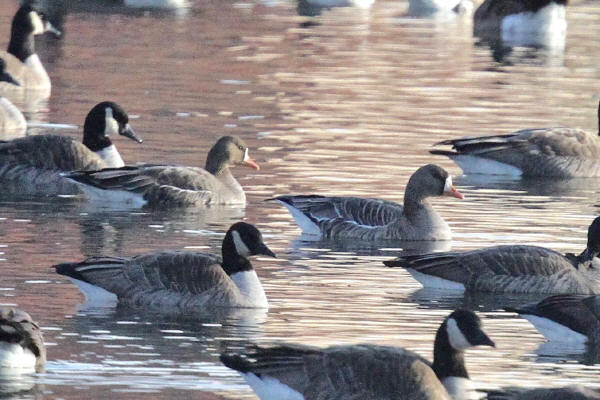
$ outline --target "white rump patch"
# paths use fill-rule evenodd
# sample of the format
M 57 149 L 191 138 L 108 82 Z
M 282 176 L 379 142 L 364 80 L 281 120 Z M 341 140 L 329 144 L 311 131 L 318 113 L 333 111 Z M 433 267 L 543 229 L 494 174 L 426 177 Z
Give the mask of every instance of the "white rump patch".
M 72 182 L 76 183 L 91 202 L 106 203 L 111 203 L 116 206 L 138 208 L 144 206 L 147 202 L 140 194 L 123 190 L 107 190 L 99 188 L 69 179 Z
M 464 174 L 478 174 L 499 175 L 522 176 L 522 170 L 514 166 L 496 161 L 480 157 L 469 155 L 454 155 L 450 157 L 462 170 Z
M 481 394 L 477 392 L 471 380 L 463 377 L 447 377 L 442 380 L 442 382 L 447 391 L 450 395 L 452 399 L 470 400 L 481 399 Z
M 298 392 L 274 378 L 269 376 L 264 376 L 260 378 L 253 373 L 241 373 L 241 374 L 257 395 L 262 400 L 305 400 L 304 396 Z
M 110 136 L 112 134 L 118 134 L 119 132 L 119 127 L 118 122 L 114 119 L 112 107 L 106 107 L 105 110 L 105 129 L 104 133 L 106 136 Z
M 310 235 L 315 235 L 322 236 L 322 233 L 319 227 L 303 213 L 294 207 L 285 202 L 277 200 L 286 207 L 298 225 L 301 229 L 303 233 Z
M 462 351 L 467 349 L 473 347 L 473 346 L 466 338 L 458 326 L 457 322 L 454 318 L 450 318 L 447 320 L 447 324 L 446 328 L 450 343 L 453 348 L 457 350 Z
M 120 168 L 124 166 L 124 162 L 119 153 L 115 145 L 111 143 L 111 145 L 100 150 L 95 153 L 101 158 L 102 158 L 109 168 Z
M 45 26 L 42 20 L 36 11 L 32 11 L 30 12 L 29 13 L 29 18 L 32 24 L 33 28 L 33 35 L 40 35 L 44 33 L 45 31 Z
M 549 340 L 575 344 L 579 344 L 586 343 L 588 338 L 584 335 L 573 330 L 550 319 L 532 315 L 530 314 L 522 314 L 521 316 L 531 322 L 540 333 Z
M 115 305 L 118 301 L 117 296 L 114 294 L 98 286 L 73 278 L 69 277 L 69 278 L 78 288 L 84 295 L 86 299 L 86 305 L 104 307 L 108 305 Z
M 268 308 L 268 301 L 266 295 L 255 270 L 253 270 L 233 273 L 230 277 L 241 293 L 246 299 L 249 307 Z
M 244 257 L 248 257 L 252 254 L 251 253 L 249 249 L 244 242 L 238 232 L 234 230 L 233 232 L 232 230 L 232 235 L 235 247 L 238 254 Z
M 466 287 L 461 283 L 448 280 L 419 272 L 414 269 L 410 268 L 406 268 L 407 272 L 409 272 L 415 280 L 417 280 L 423 287 L 430 288 L 442 289 L 451 290 L 457 290 L 464 291 Z
M 21 345 L 12 343 L 0 342 L 0 368 L 8 368 L 21 370 L 18 372 L 35 371 L 36 358 L 34 354 L 28 349 L 23 348 Z

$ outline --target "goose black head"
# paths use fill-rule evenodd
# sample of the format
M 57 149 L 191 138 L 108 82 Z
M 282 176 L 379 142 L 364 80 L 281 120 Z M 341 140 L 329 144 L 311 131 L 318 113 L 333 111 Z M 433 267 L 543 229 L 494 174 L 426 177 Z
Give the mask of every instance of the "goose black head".
M 463 351 L 469 348 L 479 345 L 485 345 L 495 347 L 495 343 L 491 340 L 483 330 L 480 318 L 473 311 L 463 310 L 459 309 L 450 314 L 446 319 L 443 325 L 445 325 L 445 333 L 447 335 L 450 346 L 457 351 Z
M 104 101 L 93 107 L 87 115 L 84 124 L 84 138 L 83 143 L 93 151 L 98 151 L 110 145 L 111 143 L 109 137 L 114 134 L 118 134 L 129 138 L 141 144 L 143 140 L 138 137 L 130 126 L 127 113 L 116 103 L 109 101 Z

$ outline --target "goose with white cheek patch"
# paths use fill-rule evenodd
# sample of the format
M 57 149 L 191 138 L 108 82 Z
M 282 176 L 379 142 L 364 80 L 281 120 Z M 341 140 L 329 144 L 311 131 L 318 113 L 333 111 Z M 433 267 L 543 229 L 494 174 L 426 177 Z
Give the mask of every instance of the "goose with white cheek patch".
M 205 169 L 194 167 L 149 164 L 97 171 L 77 171 L 64 175 L 77 184 L 91 201 L 118 203 L 136 207 L 161 208 L 190 207 L 220 204 L 245 204 L 246 198 L 243 188 L 231 173 L 230 167 L 243 165 L 258 171 L 260 166 L 249 157 L 248 148 L 242 139 L 236 136 L 225 136 L 220 138 L 210 150 L 206 159 Z
M 7 70 L 21 85 L 17 88 L 20 90 L 45 90 L 49 96 L 51 85 L 50 79 L 40 59 L 35 51 L 35 35 L 40 35 L 46 32 L 51 32 L 60 37 L 60 32 L 53 27 L 43 14 L 37 11 L 32 5 L 26 4 L 19 8 L 12 21 L 11 34 L 10 40 L 7 52 L 0 52 L 0 57 L 6 61 L 7 65 Z M 0 83 L 0 93 L 8 94 L 4 92 L 17 90 L 14 86 Z
M 34 322 L 29 314 L 21 310 L 9 307 L 0 307 L 0 374 L 3 370 L 7 370 L 12 373 L 19 371 L 24 373 L 33 372 L 39 372 L 43 371 L 46 361 L 46 351 L 42 334 L 38 325 Z
M 86 116 L 83 132 L 83 142 L 81 143 L 72 138 L 58 135 L 38 135 L 15 139 L 10 141 L 0 142 L 0 180 L 3 190 L 19 194 L 33 194 L 48 195 L 80 193 L 78 187 L 62 176 L 61 172 L 76 170 L 94 170 L 110 167 L 119 167 L 125 164 L 109 136 L 119 134 L 141 143 L 141 141 L 130 127 L 127 114 L 120 106 L 113 102 L 100 102 Z
M 491 42 L 499 40 L 508 45 L 519 46 L 541 46 L 560 49 L 564 49 L 567 29 L 566 12 L 567 0 L 485 0 L 478 8 L 474 15 L 474 35 L 486 41 Z
M 560 388 L 542 388 L 530 389 L 511 387 L 499 390 L 489 391 L 486 400 L 596 400 L 600 399 L 600 390 L 596 388 L 587 388 L 580 385 L 574 385 Z
M 430 164 L 422 167 L 412 174 L 406 187 L 403 206 L 394 202 L 376 199 L 352 197 L 331 197 L 315 195 L 302 195 L 280 196 L 268 200 L 277 200 L 287 208 L 305 234 L 317 235 L 326 239 L 354 238 L 364 240 L 383 240 L 387 239 L 416 241 L 425 240 L 451 240 L 451 232 L 448 225 L 429 203 L 428 198 L 435 196 L 450 196 L 460 199 L 464 197 L 452 184 L 451 176 L 441 167 Z
M 334 346 L 325 348 L 286 344 L 269 347 L 256 346 L 246 354 L 222 354 L 220 359 L 226 366 L 239 372 L 261 400 L 341 400 L 368 399 L 389 400 L 396 399 L 429 400 L 471 399 L 476 395 L 465 366 L 464 350 L 478 345 L 495 346 L 494 342 L 483 332 L 480 319 L 471 311 L 456 310 L 447 317 L 438 329 L 435 339 L 433 364 L 416 353 L 402 348 L 367 344 Z
M 20 110 L 8 99 L 0 95 L 0 132 L 4 133 L 8 132 L 19 135 L 24 133 L 26 129 L 26 121 Z M 0 83 L 6 83 L 17 87 L 21 85 L 11 74 L 6 71 L 6 64 L 3 58 L 0 58 Z
M 438 150 L 431 150 L 429 153 L 447 156 L 459 166 L 465 174 L 483 174 L 506 175 L 529 177 L 575 178 L 596 177 L 600 176 L 600 104 L 598 110 L 599 129 L 597 133 L 588 132 L 579 129 L 559 127 L 521 130 L 511 134 L 491 136 L 468 137 L 443 141 L 435 145 L 451 145 L 454 151 Z
M 523 245 L 512 245 L 498 246 L 463 252 L 442 252 L 422 255 L 401 257 L 383 263 L 388 266 L 404 268 L 425 287 L 499 293 L 591 294 L 600 294 L 600 220 L 597 216 L 588 229 L 587 247 L 580 255 L 564 254 L 543 247 Z
M 253 225 L 239 221 L 230 227 L 223 240 L 222 249 L 222 258 L 210 254 L 182 251 L 167 251 L 141 255 L 131 258 L 103 257 L 90 258 L 82 262 L 55 265 L 56 272 L 69 277 L 85 295 L 88 302 L 100 302 L 105 303 L 112 298 L 129 307 L 167 313 L 195 314 L 204 312 L 208 309 L 218 307 L 269 308 L 266 295 L 249 258 L 254 255 L 276 256 L 264 243 L 261 234 Z
M 538 303 L 515 308 L 506 307 L 506 311 L 515 312 L 532 323 L 537 330 L 549 340 L 577 344 L 589 342 L 594 343 L 600 343 L 600 296 L 568 295 L 555 295 L 547 298 Z

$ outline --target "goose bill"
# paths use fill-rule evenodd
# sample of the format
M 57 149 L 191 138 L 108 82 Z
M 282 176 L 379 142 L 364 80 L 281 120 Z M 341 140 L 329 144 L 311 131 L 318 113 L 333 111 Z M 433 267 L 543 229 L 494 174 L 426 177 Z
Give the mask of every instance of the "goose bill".
M 248 154 L 248 150 L 246 147 L 244 155 L 243 164 L 251 168 L 256 170 L 260 170 L 260 166 L 252 159 L 251 159 Z
M 139 143 L 142 143 L 143 141 L 142 139 L 138 137 L 130 126 L 129 124 L 126 124 L 122 131 L 120 133 L 121 135 L 129 138 Z
M 459 199 L 464 199 L 464 195 L 461 193 L 453 186 L 451 177 L 447 177 L 446 181 L 443 194 L 447 196 L 455 197 Z

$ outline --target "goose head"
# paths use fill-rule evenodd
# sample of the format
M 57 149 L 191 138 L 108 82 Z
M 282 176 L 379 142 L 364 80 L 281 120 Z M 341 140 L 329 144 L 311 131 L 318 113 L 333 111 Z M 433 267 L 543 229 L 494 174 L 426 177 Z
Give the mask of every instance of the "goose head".
M 4 59 L 0 57 L 0 81 L 4 81 L 17 86 L 20 86 L 20 83 L 11 75 L 6 71 L 6 63 Z
M 456 352 L 461 352 L 469 348 L 474 347 L 479 345 L 483 345 L 495 347 L 495 343 L 491 340 L 483 330 L 480 318 L 473 311 L 463 310 L 459 309 L 451 313 L 445 320 L 438 330 L 436 337 L 436 343 L 438 340 L 446 341 L 449 346 Z
M 35 53 L 34 44 L 34 36 L 49 32 L 53 33 L 57 37 L 61 35 L 60 31 L 53 27 L 45 15 L 37 10 L 30 4 L 25 4 L 19 8 L 12 20 L 11 31 L 11 36 L 8 48 L 8 52 L 12 54 L 23 62 L 30 56 Z
M 264 255 L 272 257 L 277 257 L 266 245 L 263 240 L 262 235 L 258 229 L 252 225 L 244 222 L 239 222 L 232 225 L 227 232 L 223 241 L 222 247 L 223 267 L 230 277 L 234 273 L 253 269 L 247 258 L 255 255 Z
M 116 103 L 108 101 L 104 101 L 93 107 L 86 117 L 84 125 L 84 135 L 83 144 L 93 151 L 98 152 L 112 145 L 112 143 L 109 137 L 114 134 L 118 134 L 129 138 L 139 143 L 143 141 L 138 137 L 130 126 L 127 113 Z
M 450 196 L 460 199 L 464 198 L 463 194 L 458 191 L 452 184 L 452 179 L 448 172 L 439 166 L 433 164 L 428 164 L 416 170 L 410 178 L 406 188 L 406 194 L 410 196 L 414 197 L 418 200 L 433 196 Z
M 225 136 L 220 138 L 210 150 L 207 157 L 205 169 L 214 175 L 217 175 L 226 169 L 231 166 L 244 165 L 253 169 L 258 170 L 260 169 L 259 165 L 248 156 L 248 148 L 242 139 L 236 136 Z

